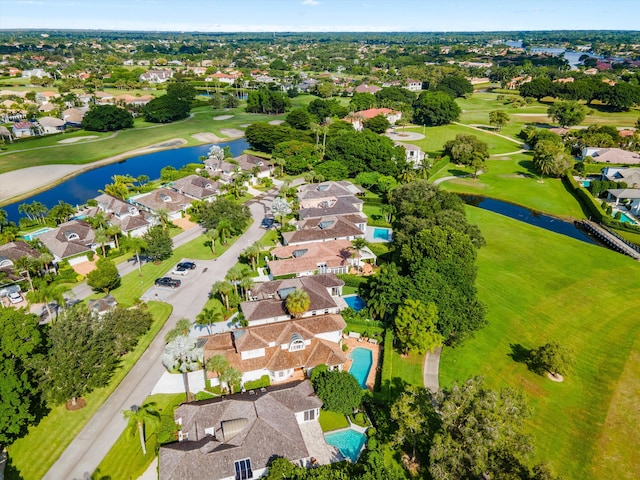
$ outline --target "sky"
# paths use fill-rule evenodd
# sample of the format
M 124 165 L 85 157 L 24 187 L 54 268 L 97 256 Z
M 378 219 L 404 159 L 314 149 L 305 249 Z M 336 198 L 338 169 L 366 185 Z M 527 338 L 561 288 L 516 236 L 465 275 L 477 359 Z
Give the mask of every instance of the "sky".
M 0 29 L 89 29 L 167 31 L 244 32 L 394 31 L 482 31 L 599 29 L 640 30 L 638 18 L 638 0 L 388 0 L 40 0 L 0 0 Z

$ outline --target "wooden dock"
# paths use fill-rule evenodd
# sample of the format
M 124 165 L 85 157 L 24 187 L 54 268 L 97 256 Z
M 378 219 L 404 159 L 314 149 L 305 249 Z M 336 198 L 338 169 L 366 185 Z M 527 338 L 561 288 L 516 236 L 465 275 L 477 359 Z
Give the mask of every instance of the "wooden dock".
M 583 220 L 576 223 L 598 239 L 599 241 L 617 252 L 622 253 L 640 261 L 640 252 L 636 246 L 625 240 L 613 232 L 607 229 L 603 226 L 589 220 Z

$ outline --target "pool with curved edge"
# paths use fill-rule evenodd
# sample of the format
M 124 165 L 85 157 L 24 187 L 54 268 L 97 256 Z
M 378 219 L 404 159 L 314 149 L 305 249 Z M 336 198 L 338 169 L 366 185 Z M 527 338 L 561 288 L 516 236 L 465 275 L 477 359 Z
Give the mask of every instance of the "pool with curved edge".
M 356 295 L 350 295 L 352 296 L 347 296 L 343 297 L 343 298 L 349 307 L 350 308 L 356 312 L 360 311 L 366 307 L 366 302 L 360 297 Z
M 373 362 L 373 355 L 371 350 L 364 348 L 356 348 L 349 356 L 353 361 L 349 371 L 356 379 L 363 389 L 367 388 L 366 382 Z
M 343 456 L 347 458 L 353 462 L 357 462 L 359 456 L 366 443 L 366 435 L 351 429 L 347 429 L 332 433 L 325 434 L 325 439 L 326 443 L 337 448 Z

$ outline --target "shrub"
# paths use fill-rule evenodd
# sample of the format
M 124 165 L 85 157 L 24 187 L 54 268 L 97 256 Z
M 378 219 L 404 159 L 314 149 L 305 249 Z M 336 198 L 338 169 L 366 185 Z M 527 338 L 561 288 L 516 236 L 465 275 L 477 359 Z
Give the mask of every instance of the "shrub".
M 252 381 L 245 382 L 244 385 L 245 390 L 253 390 L 270 386 L 270 379 L 268 375 L 263 375 L 260 379 Z
M 375 427 L 370 427 L 366 430 L 366 434 L 368 437 L 372 437 L 376 435 L 377 431 Z
M 337 277 L 344 281 L 346 286 L 360 289 L 359 288 L 367 282 L 367 278 L 360 276 L 348 274 L 337 274 Z

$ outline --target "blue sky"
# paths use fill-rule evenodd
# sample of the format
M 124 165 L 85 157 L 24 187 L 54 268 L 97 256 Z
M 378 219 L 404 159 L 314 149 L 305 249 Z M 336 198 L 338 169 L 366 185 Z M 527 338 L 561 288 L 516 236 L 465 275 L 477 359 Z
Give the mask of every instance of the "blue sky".
M 0 29 L 31 28 L 186 31 L 226 32 L 243 31 L 277 32 L 282 31 L 467 31 L 573 29 L 613 29 L 640 30 L 638 19 L 638 0 L 541 0 L 535 1 L 511 0 L 244 0 L 0 0 Z

